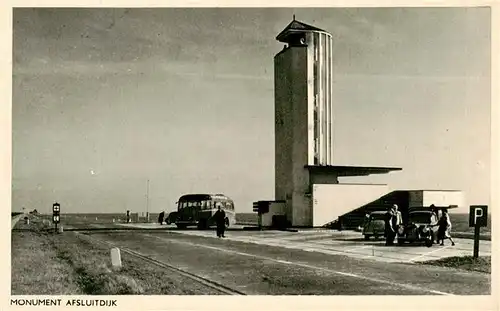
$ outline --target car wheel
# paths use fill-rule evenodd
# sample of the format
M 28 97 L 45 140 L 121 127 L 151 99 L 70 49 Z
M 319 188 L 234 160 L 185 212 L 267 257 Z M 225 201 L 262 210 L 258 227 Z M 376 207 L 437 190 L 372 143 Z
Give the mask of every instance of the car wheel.
M 403 245 L 404 244 L 404 240 L 402 239 L 398 239 L 397 241 L 398 245 Z
M 367 240 L 371 239 L 370 238 L 370 235 L 364 235 L 364 239 Z
M 431 238 L 429 238 L 425 240 L 425 244 L 427 247 L 431 247 L 433 244 L 433 242 Z
M 184 224 L 176 224 L 176 226 L 180 229 L 185 229 L 187 226 Z

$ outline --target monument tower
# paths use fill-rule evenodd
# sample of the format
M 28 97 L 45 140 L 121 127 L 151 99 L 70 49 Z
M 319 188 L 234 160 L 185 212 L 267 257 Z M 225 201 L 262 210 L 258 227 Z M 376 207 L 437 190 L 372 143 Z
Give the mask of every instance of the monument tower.
M 345 176 L 362 176 L 386 173 L 401 168 L 342 166 L 335 166 L 333 158 L 334 154 L 333 141 L 334 134 L 333 85 L 333 42 L 331 34 L 319 28 L 297 21 L 294 16 L 293 21 L 275 38 L 286 45 L 274 58 L 275 108 L 275 200 L 285 202 L 286 217 L 291 226 L 316 226 L 332 220 L 352 206 L 363 203 L 346 197 L 340 205 L 338 201 L 332 202 L 332 193 L 344 192 L 354 187 L 332 188 L 334 184 L 339 184 L 338 177 Z M 366 196 L 367 201 L 386 193 L 387 188 L 382 188 L 377 185 L 362 185 L 353 192 L 362 192 L 354 195 L 361 197 Z

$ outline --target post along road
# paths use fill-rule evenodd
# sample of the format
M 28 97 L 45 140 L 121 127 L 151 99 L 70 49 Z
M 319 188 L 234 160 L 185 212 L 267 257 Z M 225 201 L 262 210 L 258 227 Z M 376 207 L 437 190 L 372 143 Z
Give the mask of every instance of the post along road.
M 262 294 L 275 295 L 300 294 L 331 295 L 396 295 L 482 295 L 490 293 L 491 276 L 487 274 L 405 262 L 383 261 L 337 253 L 317 252 L 305 247 L 303 249 L 282 247 L 278 244 L 270 245 L 255 243 L 247 243 L 231 237 L 257 233 L 240 231 L 227 231 L 227 239 L 212 238 L 216 234 L 210 231 L 184 230 L 148 230 L 144 229 L 131 231 L 107 230 L 102 227 L 118 229 L 119 225 L 111 225 L 96 224 L 85 227 L 102 230 L 79 231 L 88 235 L 92 238 L 105 241 L 119 247 L 128 249 L 161 263 L 176 267 L 248 295 Z M 275 242 L 286 232 L 267 232 L 258 235 L 276 235 Z M 435 250 L 424 247 L 419 247 L 428 252 L 437 252 L 438 246 Z M 322 238 L 333 239 L 324 233 Z M 358 248 L 364 248 L 363 243 L 359 242 Z M 302 246 L 309 241 L 302 241 Z M 400 251 L 405 251 L 403 246 Z

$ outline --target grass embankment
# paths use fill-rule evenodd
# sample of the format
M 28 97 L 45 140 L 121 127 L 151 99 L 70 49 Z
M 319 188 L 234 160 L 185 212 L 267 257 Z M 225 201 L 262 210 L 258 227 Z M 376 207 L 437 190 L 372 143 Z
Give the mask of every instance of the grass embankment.
M 457 256 L 455 257 L 449 257 L 431 261 L 421 262 L 421 264 L 435 265 L 438 266 L 447 267 L 465 270 L 472 271 L 487 273 L 491 273 L 491 256 L 486 256 L 480 257 L 476 259 L 471 256 Z
M 16 228 L 29 226 L 32 230 L 12 233 L 12 295 L 40 295 L 44 294 L 59 295 L 72 295 L 79 294 L 100 295 L 169 294 L 173 295 L 192 294 L 214 294 L 202 286 L 159 267 L 149 265 L 139 259 L 122 254 L 123 268 L 119 271 L 112 271 L 109 248 L 97 244 L 74 232 L 65 232 L 61 234 L 50 233 L 45 231 L 45 226 L 42 221 L 33 219 L 30 225 L 22 223 Z

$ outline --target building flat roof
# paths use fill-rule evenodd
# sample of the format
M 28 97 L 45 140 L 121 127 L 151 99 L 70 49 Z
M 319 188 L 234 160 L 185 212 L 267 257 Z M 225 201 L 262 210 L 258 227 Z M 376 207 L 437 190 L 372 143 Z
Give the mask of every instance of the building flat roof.
M 352 166 L 343 166 L 321 165 L 308 165 L 304 166 L 311 172 L 324 173 L 331 173 L 336 175 L 340 177 L 359 176 L 366 176 L 374 174 L 386 174 L 392 171 L 401 171 L 403 168 L 391 167 L 374 167 Z

